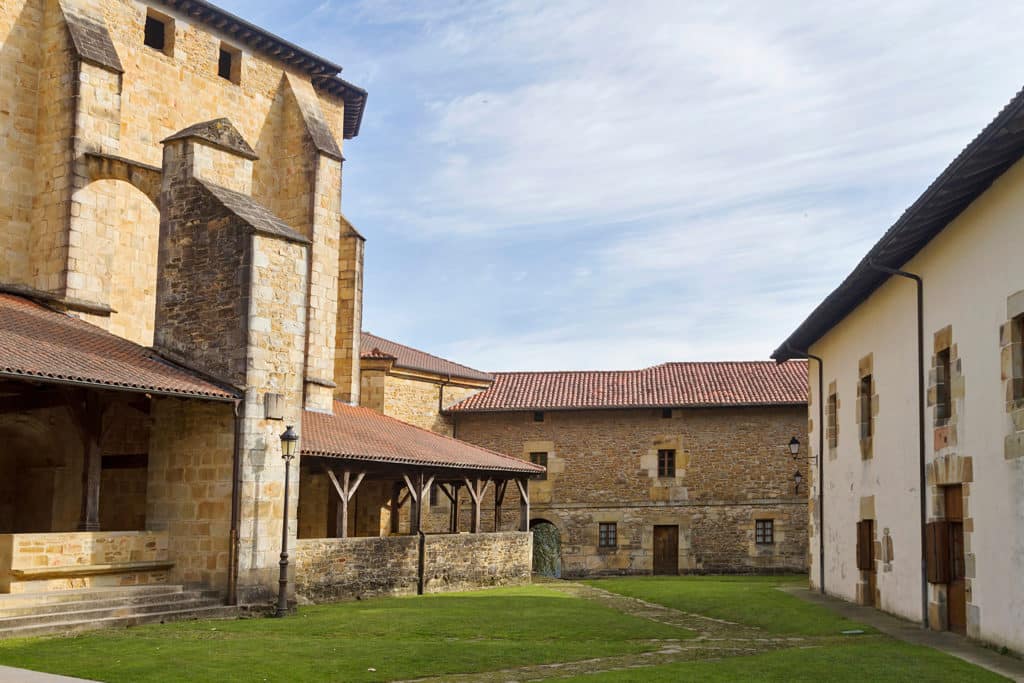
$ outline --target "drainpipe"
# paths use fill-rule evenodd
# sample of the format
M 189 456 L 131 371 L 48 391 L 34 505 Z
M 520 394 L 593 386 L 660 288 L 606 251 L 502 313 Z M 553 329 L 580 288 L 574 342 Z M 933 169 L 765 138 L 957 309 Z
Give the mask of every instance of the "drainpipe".
M 926 500 L 926 450 L 925 415 L 926 403 L 925 398 L 923 320 L 923 279 L 918 275 L 878 264 L 868 259 L 868 267 L 887 274 L 903 277 L 914 281 L 916 285 L 918 361 L 919 433 L 919 474 L 921 569 L 921 593 L 922 623 L 924 628 L 929 628 L 928 605 L 928 591 L 926 557 L 926 527 L 927 521 Z
M 424 595 L 425 559 L 425 534 L 422 530 L 418 530 L 418 552 L 417 595 Z
M 825 545 L 824 506 L 825 490 L 823 473 L 824 451 L 824 434 L 825 430 L 824 415 L 824 405 L 825 399 L 823 381 L 823 362 L 822 358 L 806 351 L 798 351 L 787 343 L 786 347 L 791 353 L 815 360 L 818 367 L 818 396 L 819 418 L 817 431 L 819 436 L 818 461 L 818 487 L 819 495 L 818 502 L 819 524 L 818 532 L 819 540 L 819 592 L 825 595 Z
M 241 483 L 240 485 L 243 436 L 244 410 L 244 399 L 234 401 L 234 447 L 233 451 L 231 515 L 229 541 L 228 584 L 226 605 L 237 605 L 237 592 L 239 549 L 239 529 Z

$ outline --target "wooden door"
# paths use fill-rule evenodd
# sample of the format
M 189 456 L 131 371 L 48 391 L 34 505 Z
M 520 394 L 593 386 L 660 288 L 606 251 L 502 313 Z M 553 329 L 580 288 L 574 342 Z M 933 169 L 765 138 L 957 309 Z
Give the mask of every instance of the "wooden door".
M 654 529 L 654 554 L 653 573 L 657 575 L 678 575 L 678 537 L 679 527 L 675 525 L 656 525 Z
M 864 584 L 864 593 L 861 599 L 862 604 L 870 606 L 876 606 L 877 594 L 877 580 L 874 541 L 874 520 L 863 520 L 857 523 L 857 566 L 861 571 Z
M 944 487 L 946 518 L 948 522 L 949 544 L 949 582 L 947 586 L 947 617 L 949 630 L 963 634 L 966 630 L 966 595 L 965 586 L 962 485 Z

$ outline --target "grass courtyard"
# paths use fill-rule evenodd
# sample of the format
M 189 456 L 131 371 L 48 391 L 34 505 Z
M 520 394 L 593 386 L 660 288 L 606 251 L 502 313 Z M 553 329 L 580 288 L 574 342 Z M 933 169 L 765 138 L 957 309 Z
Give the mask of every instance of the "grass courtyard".
M 293 618 L 179 623 L 91 633 L 74 637 L 0 641 L 0 664 L 105 681 L 384 681 L 420 678 L 461 681 L 492 681 L 552 679 L 583 681 L 790 681 L 815 680 L 998 681 L 1002 678 L 944 654 L 891 639 L 776 589 L 804 579 L 780 577 L 674 577 L 605 579 L 580 583 L 556 582 L 467 593 L 369 600 L 333 605 L 303 607 Z M 842 630 L 862 629 L 863 635 L 842 635 Z

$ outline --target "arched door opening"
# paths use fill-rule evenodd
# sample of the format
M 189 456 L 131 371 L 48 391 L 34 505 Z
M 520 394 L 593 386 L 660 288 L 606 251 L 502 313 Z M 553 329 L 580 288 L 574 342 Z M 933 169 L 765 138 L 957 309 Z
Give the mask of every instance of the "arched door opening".
M 560 533 L 557 527 L 546 519 L 536 519 L 530 521 L 530 529 L 533 534 L 533 565 L 532 569 L 535 574 L 555 578 L 561 578 L 561 554 Z

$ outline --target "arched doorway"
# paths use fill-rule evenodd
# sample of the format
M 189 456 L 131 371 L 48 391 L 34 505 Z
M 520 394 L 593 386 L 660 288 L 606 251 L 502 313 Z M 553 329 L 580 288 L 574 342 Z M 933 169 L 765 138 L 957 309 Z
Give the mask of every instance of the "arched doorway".
M 561 578 L 561 556 L 560 533 L 557 527 L 549 521 L 544 519 L 536 519 L 530 521 L 530 529 L 533 534 L 533 572 L 540 575 L 555 578 Z

